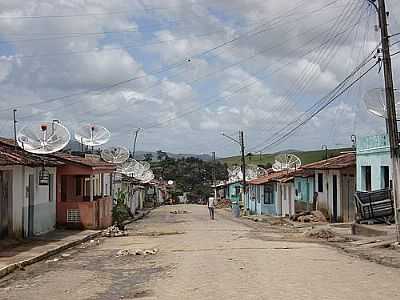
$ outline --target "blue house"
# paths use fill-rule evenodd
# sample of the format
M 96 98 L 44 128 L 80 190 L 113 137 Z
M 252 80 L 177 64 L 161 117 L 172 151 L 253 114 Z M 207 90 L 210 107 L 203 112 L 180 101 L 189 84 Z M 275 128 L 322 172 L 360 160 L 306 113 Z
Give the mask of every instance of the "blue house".
M 279 187 L 280 180 L 287 177 L 288 175 L 286 171 L 282 172 L 274 172 L 267 175 L 252 180 L 248 182 L 248 189 L 246 193 L 245 207 L 251 214 L 255 214 L 262 215 L 260 214 L 273 215 L 282 215 L 282 193 Z
M 314 195 L 314 176 L 315 178 L 314 172 L 310 171 L 303 170 L 295 172 L 294 178 L 295 196 L 295 211 L 313 210 L 313 205 L 312 207 Z
M 357 191 L 369 191 L 382 189 L 390 187 L 391 175 L 391 167 L 389 137 L 383 133 L 382 135 L 366 136 L 357 138 L 356 165 L 357 163 L 357 178 L 356 183 Z
M 239 203 L 241 199 L 242 183 L 241 181 L 237 181 L 233 182 L 229 182 L 227 183 L 226 194 L 226 198 L 230 200 L 231 202 L 235 202 Z

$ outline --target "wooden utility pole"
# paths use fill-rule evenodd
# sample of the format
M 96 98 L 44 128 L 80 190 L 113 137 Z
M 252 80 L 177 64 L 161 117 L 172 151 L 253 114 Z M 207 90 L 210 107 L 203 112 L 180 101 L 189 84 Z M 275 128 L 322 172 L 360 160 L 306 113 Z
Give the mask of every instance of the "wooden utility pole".
M 134 140 L 133 145 L 132 157 L 134 160 L 135 155 L 136 145 L 138 134 L 141 129 L 142 128 L 138 128 L 135 132 Z
M 214 198 L 215 200 L 217 199 L 217 195 L 216 178 L 216 156 L 215 152 L 212 152 L 212 159 L 213 163 L 212 168 L 212 182 L 214 189 Z
M 378 0 L 378 9 L 380 30 L 381 34 L 382 52 L 382 60 L 383 64 L 385 85 L 386 105 L 387 114 L 386 123 L 389 138 L 392 169 L 393 191 L 392 191 L 395 210 L 395 215 L 397 238 L 398 242 L 400 240 L 399 229 L 399 212 L 398 208 L 400 205 L 400 170 L 398 134 L 395 99 L 393 79 L 389 38 L 387 24 L 387 14 L 385 4 L 385 0 Z
M 242 184 L 243 185 L 242 190 L 242 198 L 243 206 L 245 203 L 246 183 L 246 169 L 245 154 L 245 150 L 244 135 L 243 131 L 239 131 L 239 138 L 241 149 L 242 170 L 243 179 Z
M 17 110 L 15 109 L 13 109 L 13 128 L 14 134 L 15 150 L 17 147 L 17 125 L 16 114 Z

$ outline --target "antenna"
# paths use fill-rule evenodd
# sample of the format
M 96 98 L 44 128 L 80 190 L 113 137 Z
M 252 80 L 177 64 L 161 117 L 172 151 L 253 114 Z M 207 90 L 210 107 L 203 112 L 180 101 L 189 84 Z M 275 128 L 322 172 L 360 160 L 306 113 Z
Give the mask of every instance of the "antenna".
M 70 140 L 70 134 L 67 128 L 59 123 L 51 122 L 43 122 L 23 127 L 17 134 L 17 142 L 20 147 L 26 151 L 31 153 L 40 154 L 48 154 L 56 152 L 61 150 L 67 145 Z
M 101 157 L 104 161 L 115 164 L 119 164 L 123 163 L 128 160 L 129 156 L 129 151 L 127 148 L 123 147 L 115 147 L 111 148 L 105 149 L 101 151 Z
M 275 162 L 272 166 L 273 170 L 277 172 L 277 171 L 290 170 L 295 170 L 300 168 L 301 166 L 301 161 L 299 157 L 293 154 L 283 153 L 285 154 L 280 154 L 275 157 Z
M 109 130 L 102 126 L 91 124 L 87 124 L 80 126 L 75 132 L 74 136 L 77 141 L 84 145 L 91 147 L 103 145 L 109 141 L 111 137 L 111 134 Z
M 370 90 L 364 95 L 363 100 L 369 112 L 375 115 L 386 119 L 387 117 L 386 101 L 385 90 L 384 88 L 375 88 Z M 400 95 L 399 90 L 395 90 L 395 102 L 396 112 L 400 112 Z M 399 117 L 396 121 L 400 121 Z M 399 114 L 396 115 L 399 116 Z

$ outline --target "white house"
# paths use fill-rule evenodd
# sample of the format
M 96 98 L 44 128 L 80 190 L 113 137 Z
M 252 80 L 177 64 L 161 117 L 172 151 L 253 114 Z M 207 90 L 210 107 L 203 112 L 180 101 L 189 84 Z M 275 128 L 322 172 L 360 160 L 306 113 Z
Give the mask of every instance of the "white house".
M 34 155 L 13 146 L 13 141 L 2 139 L 0 141 L 0 238 L 8 237 L 17 238 L 29 237 L 42 234 L 55 229 L 56 219 L 56 166 L 62 163 L 54 159 L 44 156 Z
M 332 222 L 349 222 L 354 220 L 355 212 L 353 197 L 356 187 L 355 179 L 356 171 L 356 158 L 355 153 L 346 153 L 335 157 L 306 165 L 305 164 L 302 168 L 306 170 L 313 170 L 315 173 L 315 184 L 314 190 L 317 195 L 317 209 L 326 212 Z

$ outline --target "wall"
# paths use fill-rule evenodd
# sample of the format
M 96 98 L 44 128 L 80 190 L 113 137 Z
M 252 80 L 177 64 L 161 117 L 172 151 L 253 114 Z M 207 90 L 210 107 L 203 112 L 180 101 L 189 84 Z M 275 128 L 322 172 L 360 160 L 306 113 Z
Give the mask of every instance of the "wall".
M 241 200 L 241 194 L 236 194 L 236 187 L 242 187 L 242 184 L 239 182 L 235 183 L 232 183 L 228 185 L 228 191 L 227 198 L 232 202 L 237 202 Z
M 294 179 L 294 183 L 295 189 L 298 191 L 297 196 L 295 196 L 295 211 L 297 212 L 310 209 L 311 211 L 312 207 L 314 190 L 314 177 L 307 177 L 309 178 L 301 177 L 295 177 Z M 300 190 L 299 188 L 300 185 Z
M 41 168 L 37 168 L 33 169 L 29 168 L 29 172 L 25 174 L 26 185 L 28 186 L 29 180 L 27 177 L 28 174 L 33 174 L 34 176 L 35 187 L 34 188 L 34 218 L 33 231 L 34 235 L 39 235 L 51 231 L 55 229 L 56 219 L 56 168 L 45 168 L 52 176 L 53 183 L 46 186 L 42 186 L 38 184 L 39 180 L 39 172 Z M 52 187 L 51 196 L 49 190 Z
M 355 168 L 353 167 L 337 170 L 316 170 L 315 175 L 315 190 L 318 194 L 317 209 L 323 211 L 327 212 L 329 216 L 333 217 L 333 175 L 337 175 L 337 215 L 340 222 L 343 218 L 343 213 L 342 206 L 348 204 L 350 200 L 352 204 L 353 199 L 346 196 L 346 200 L 341 198 L 345 195 L 342 191 L 344 189 L 343 184 L 343 177 L 355 176 Z M 318 192 L 318 178 L 318 173 L 323 173 L 323 192 Z
M 248 189 L 248 193 L 246 193 L 246 208 L 253 214 L 259 214 L 276 215 L 277 211 L 276 210 L 276 201 L 277 197 L 276 188 L 276 183 L 266 183 L 271 187 L 273 196 L 273 203 L 269 204 L 264 203 L 264 185 L 256 185 L 250 184 Z
M 382 184 L 381 169 L 382 166 L 389 166 L 389 178 L 391 181 L 391 168 L 390 151 L 388 138 L 384 135 L 377 135 L 375 136 L 358 137 L 357 144 L 357 171 L 356 186 L 358 191 L 364 191 L 365 187 L 363 186 L 362 171 L 361 171 L 363 166 L 371 166 L 371 186 L 372 190 L 377 190 L 382 188 Z

